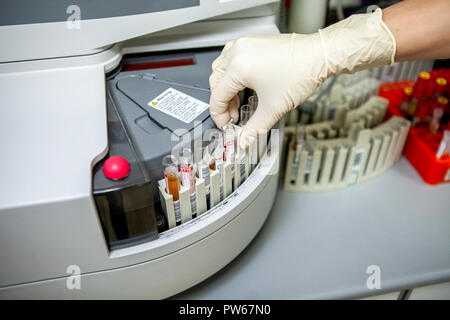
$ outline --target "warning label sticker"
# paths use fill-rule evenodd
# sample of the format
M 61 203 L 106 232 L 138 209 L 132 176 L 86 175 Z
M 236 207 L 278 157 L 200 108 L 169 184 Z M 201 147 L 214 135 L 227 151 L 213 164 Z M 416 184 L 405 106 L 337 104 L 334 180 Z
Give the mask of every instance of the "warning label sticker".
M 173 88 L 168 88 L 163 92 L 155 98 L 151 100 L 148 104 L 149 106 L 165 113 L 173 117 L 186 123 L 190 123 L 198 116 L 209 107 L 209 105 L 195 98 L 185 94 Z

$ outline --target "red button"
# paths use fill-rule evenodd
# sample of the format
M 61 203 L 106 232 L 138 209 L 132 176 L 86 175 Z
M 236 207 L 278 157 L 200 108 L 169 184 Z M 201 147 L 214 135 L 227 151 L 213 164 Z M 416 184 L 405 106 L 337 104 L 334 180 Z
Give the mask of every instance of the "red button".
M 103 166 L 103 171 L 106 177 L 112 180 L 119 180 L 125 178 L 128 174 L 130 170 L 130 167 L 128 161 L 124 158 L 120 156 L 113 156 L 106 160 Z

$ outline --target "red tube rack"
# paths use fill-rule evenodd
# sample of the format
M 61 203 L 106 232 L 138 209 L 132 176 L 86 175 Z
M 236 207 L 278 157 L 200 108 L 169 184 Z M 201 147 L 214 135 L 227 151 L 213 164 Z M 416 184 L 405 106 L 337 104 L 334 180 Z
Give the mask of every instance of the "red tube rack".
M 427 126 L 418 125 L 410 128 L 403 153 L 408 160 L 414 167 L 426 183 L 433 185 L 450 182 L 450 156 L 447 155 L 439 159 L 436 155 L 440 142 L 443 136 L 443 132 L 439 131 L 434 134 L 430 133 Z M 388 83 L 380 85 L 379 95 L 389 100 L 389 102 L 385 118 L 387 119 L 394 116 L 406 117 L 406 114 L 400 109 L 402 101 L 403 90 L 405 87 L 414 85 L 414 81 L 409 80 L 395 83 Z

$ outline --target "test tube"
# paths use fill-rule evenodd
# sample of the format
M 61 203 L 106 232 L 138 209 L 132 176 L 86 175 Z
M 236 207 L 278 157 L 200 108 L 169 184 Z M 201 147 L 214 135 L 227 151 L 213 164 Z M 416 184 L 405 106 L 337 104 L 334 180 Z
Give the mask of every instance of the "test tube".
M 236 145 L 236 169 L 239 173 L 239 180 L 235 182 L 237 182 L 240 184 L 246 180 L 247 176 L 247 162 L 248 154 L 246 150 L 241 148 L 238 142 Z M 235 137 L 239 137 L 243 129 L 239 127 L 235 127 Z
M 407 111 L 409 118 L 413 118 L 418 102 L 423 98 L 425 94 L 425 90 L 428 84 L 430 78 L 430 74 L 427 72 L 420 72 L 419 76 L 413 88 L 412 98 L 408 106 L 408 110 Z
M 187 187 L 189 188 L 190 196 L 191 208 L 192 216 L 196 217 L 197 213 L 196 200 L 195 179 L 195 175 L 193 163 L 191 159 L 191 155 L 187 156 L 185 155 L 180 158 L 180 164 L 181 178 L 183 186 Z
M 206 182 L 205 183 L 205 187 L 206 197 L 209 198 L 210 194 L 210 169 L 215 170 L 215 163 L 212 161 L 210 161 L 214 159 L 210 156 L 209 148 L 210 146 L 209 145 L 202 148 L 202 158 L 200 162 L 198 163 L 197 168 L 198 177 Z M 211 165 L 213 165 L 213 168 L 211 168 Z
M 400 109 L 404 112 L 407 113 L 408 109 L 408 106 L 410 102 L 412 97 L 413 89 L 412 87 L 405 87 L 403 91 L 402 101 Z
M 434 94 L 435 96 L 435 98 L 438 98 L 440 96 L 444 95 L 447 85 L 447 81 L 445 78 L 441 77 L 437 77 L 435 81 L 436 82 L 436 86 Z
M 174 208 L 175 216 L 177 224 L 181 222 L 181 213 L 180 208 L 179 191 L 180 185 L 178 177 L 178 168 L 176 163 L 169 163 L 165 166 L 164 173 L 165 180 L 166 186 L 166 192 L 172 195 L 173 199 Z
M 309 177 L 311 170 L 313 158 L 314 150 L 316 148 L 317 142 L 316 138 L 308 135 L 306 141 L 306 149 L 308 152 L 308 156 L 306 160 L 305 174 L 304 178 L 304 182 L 307 183 L 309 182 Z
M 258 105 L 258 97 L 255 95 L 251 95 L 253 96 L 250 96 L 248 100 L 248 104 L 254 107 L 254 109 L 256 109 Z
M 245 125 L 254 113 L 256 109 L 257 108 L 252 105 L 248 104 L 241 106 L 240 111 L 240 125 L 243 126 Z
M 410 124 L 414 127 L 416 126 L 421 122 L 422 122 L 427 115 L 428 113 L 429 108 L 429 104 L 427 100 L 420 100 L 416 108 L 412 122 L 412 124 Z
M 431 118 L 429 129 L 430 133 L 434 134 L 438 131 L 440 123 L 440 121 L 444 113 L 444 110 L 441 108 L 437 108 L 433 110 L 432 120 Z
M 230 122 L 229 124 L 225 125 L 223 129 L 224 135 L 224 141 L 225 153 L 224 151 L 225 158 L 224 160 L 229 163 L 231 163 L 232 178 L 234 178 L 234 174 L 235 152 L 235 131 L 233 126 Z
M 224 198 L 223 185 L 223 179 L 222 172 L 223 167 L 224 155 L 223 140 L 219 139 L 216 147 L 214 151 L 215 169 L 216 170 L 218 171 L 220 175 L 220 180 L 219 178 L 220 184 L 220 198 L 221 202 Z
M 162 164 L 164 167 L 164 173 L 166 189 L 166 192 L 173 195 L 173 200 L 175 201 L 179 199 L 179 182 L 175 182 L 174 177 L 178 178 L 178 162 L 176 157 L 172 155 L 166 155 L 162 160 Z
M 302 151 L 304 143 L 304 131 L 302 130 L 298 132 L 296 136 L 296 140 L 293 146 L 295 153 L 294 159 L 293 162 L 291 175 L 290 180 L 291 184 L 295 184 L 297 177 L 299 165 L 301 151 Z

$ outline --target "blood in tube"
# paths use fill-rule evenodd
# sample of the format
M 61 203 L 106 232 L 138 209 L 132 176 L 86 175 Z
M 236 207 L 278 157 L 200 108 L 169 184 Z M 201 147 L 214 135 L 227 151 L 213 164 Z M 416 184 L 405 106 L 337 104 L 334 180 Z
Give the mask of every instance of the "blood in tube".
M 163 158 L 162 164 L 165 166 L 164 173 L 166 189 L 166 193 L 173 195 L 173 201 L 179 200 L 179 192 L 180 184 L 179 186 L 178 168 L 177 161 L 175 157 L 171 155 L 168 155 Z
M 164 167 L 164 173 L 166 192 L 172 195 L 175 217 L 177 225 L 181 223 L 181 215 L 179 195 L 180 183 L 179 178 L 178 165 L 177 158 L 172 155 L 168 155 L 163 158 L 162 163 Z

